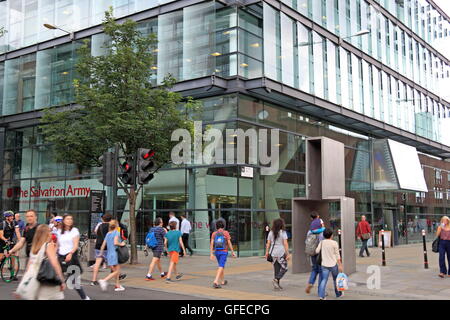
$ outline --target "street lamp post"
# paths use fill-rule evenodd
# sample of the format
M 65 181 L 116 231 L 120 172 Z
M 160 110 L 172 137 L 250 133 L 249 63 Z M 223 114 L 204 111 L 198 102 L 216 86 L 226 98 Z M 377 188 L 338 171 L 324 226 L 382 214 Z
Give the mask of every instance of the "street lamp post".
M 52 30 L 56 30 L 56 29 L 64 32 L 68 34 L 70 38 L 70 40 L 74 40 L 74 32 L 70 32 L 54 25 L 49 24 L 45 23 L 47 24 L 42 25 L 48 29 Z

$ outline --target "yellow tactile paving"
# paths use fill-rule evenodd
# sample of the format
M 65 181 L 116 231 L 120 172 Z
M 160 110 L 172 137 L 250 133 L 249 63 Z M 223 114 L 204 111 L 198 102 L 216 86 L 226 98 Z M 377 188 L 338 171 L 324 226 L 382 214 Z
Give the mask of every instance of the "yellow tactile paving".
M 291 300 L 296 298 L 288 297 L 284 297 L 241 291 L 222 288 L 223 289 L 216 289 L 204 286 L 185 284 L 181 281 L 172 284 L 168 284 L 163 281 L 156 280 L 151 282 L 141 280 L 143 279 L 130 278 L 125 282 L 124 280 L 123 284 L 143 288 L 155 288 L 162 289 L 165 291 L 173 293 L 190 295 L 197 294 L 211 298 L 216 298 L 238 300 Z

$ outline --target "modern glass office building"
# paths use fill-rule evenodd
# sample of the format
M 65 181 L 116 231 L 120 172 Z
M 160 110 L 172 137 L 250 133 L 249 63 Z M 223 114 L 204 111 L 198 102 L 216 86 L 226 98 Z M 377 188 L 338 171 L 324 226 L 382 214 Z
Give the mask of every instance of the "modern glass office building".
M 450 212 L 450 54 L 450 17 L 431 0 L 369 0 L 213 1 L 191 0 L 171 1 L 143 0 L 0 0 L 0 24 L 7 32 L 0 40 L 0 157 L 2 208 L 23 212 L 31 207 L 39 211 L 41 222 L 49 212 L 72 213 L 83 232 L 89 227 L 89 190 L 102 190 L 98 168 L 77 169 L 73 164 L 55 162 L 51 145 L 44 140 L 38 127 L 42 108 L 65 106 L 75 103 L 72 82 L 76 75 L 77 48 L 83 39 L 90 39 L 92 54 L 100 56 L 105 39 L 100 26 L 104 11 L 111 5 L 118 20 L 128 18 L 138 21 L 142 34 L 157 33 L 158 45 L 153 51 L 155 56 L 154 75 L 150 80 L 157 86 L 169 72 L 178 80 L 173 89 L 203 101 L 202 119 L 204 126 L 220 129 L 279 128 L 280 161 L 278 174 L 262 175 L 260 166 L 247 163 L 174 166 L 162 169 L 138 197 L 138 228 L 141 241 L 152 220 L 159 215 L 167 220 L 168 212 L 185 213 L 193 223 L 192 245 L 199 253 L 206 252 L 210 223 L 220 216 L 224 217 L 240 256 L 261 254 L 264 246 L 264 227 L 276 217 L 284 218 L 290 231 L 292 197 L 305 196 L 305 138 L 325 136 L 345 143 L 346 195 L 355 199 L 357 217 L 366 215 L 376 231 L 383 229 L 392 231 L 395 245 L 420 240 L 419 231 L 425 228 L 430 239 L 441 216 Z M 429 192 L 381 189 L 376 187 L 377 174 L 373 154 L 374 143 L 387 137 L 417 149 Z M 127 216 L 128 204 L 124 193 L 118 192 L 119 213 Z M 339 228 L 339 206 L 332 206 L 332 227 Z M 74 33 L 46 29 L 45 22 Z M 109 211 L 112 201 L 112 191 L 106 188 Z

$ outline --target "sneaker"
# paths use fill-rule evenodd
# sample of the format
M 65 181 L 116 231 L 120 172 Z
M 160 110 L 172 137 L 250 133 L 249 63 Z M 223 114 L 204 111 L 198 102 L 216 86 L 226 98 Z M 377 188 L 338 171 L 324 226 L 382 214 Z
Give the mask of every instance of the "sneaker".
M 179 273 L 176 277 L 175 279 L 179 281 L 183 276 L 183 273 Z
M 100 286 L 102 291 L 106 291 L 108 286 L 108 285 L 107 281 L 103 280 L 99 280 L 98 282 Z
M 119 280 L 121 280 L 125 279 L 127 275 L 125 274 L 120 274 L 119 276 Z
M 118 286 L 120 287 L 117 287 L 113 290 L 117 292 L 124 291 L 125 291 L 125 288 L 122 286 Z
M 314 285 L 309 284 L 308 285 L 305 290 L 306 293 L 309 294 L 310 294 L 311 290 L 313 286 Z
M 280 290 L 281 288 L 279 285 L 278 281 L 275 279 L 273 279 L 272 284 L 273 282 L 273 286 L 275 290 Z
M 279 289 L 282 290 L 283 290 L 283 289 L 280 284 L 280 280 L 277 280 Z
M 99 285 L 99 282 L 97 281 L 91 281 L 90 284 L 91 286 L 95 286 Z
M 164 273 L 159 276 L 162 278 L 163 278 L 167 276 L 167 272 L 162 272 Z
M 165 282 L 168 283 L 173 283 L 176 281 L 174 281 L 169 278 L 167 278 Z
M 82 300 L 90 300 L 92 299 L 88 296 L 87 295 L 85 299 Z
M 214 283 L 213 284 L 213 288 L 218 289 L 222 288 L 221 287 L 221 285 Z
M 156 280 L 151 276 L 146 276 L 145 280 L 148 281 Z
M 326 300 L 326 297 L 322 298 L 319 298 L 319 300 Z
M 336 296 L 336 298 L 339 298 L 344 296 L 344 292 L 342 290 L 339 295 Z

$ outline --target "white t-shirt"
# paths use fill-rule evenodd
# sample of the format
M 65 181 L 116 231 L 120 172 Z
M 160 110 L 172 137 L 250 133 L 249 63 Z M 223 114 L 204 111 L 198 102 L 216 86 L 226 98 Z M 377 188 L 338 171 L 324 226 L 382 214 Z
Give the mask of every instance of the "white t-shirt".
M 191 229 L 191 225 L 189 221 L 187 219 L 183 219 L 185 220 L 182 220 L 181 225 L 181 230 L 180 230 L 182 234 L 189 234 Z
M 65 255 L 69 253 L 74 247 L 73 239 L 80 236 L 79 230 L 78 229 L 74 227 L 69 231 L 65 231 L 63 235 L 60 230 L 57 231 L 58 249 L 58 254 L 63 255 Z
M 176 230 L 179 230 L 179 219 L 174 216 L 175 217 L 173 217 L 169 219 L 169 223 L 173 221 L 177 221 L 175 222 L 177 223 Z

